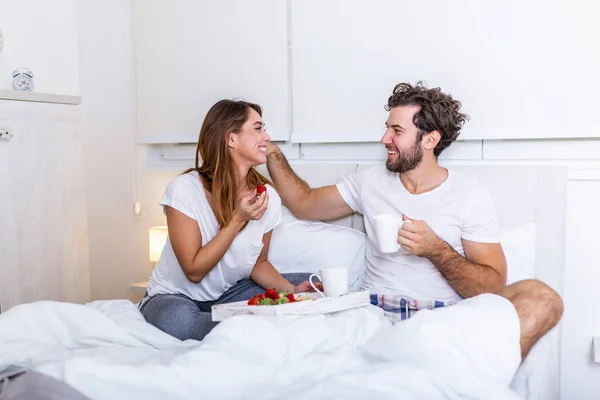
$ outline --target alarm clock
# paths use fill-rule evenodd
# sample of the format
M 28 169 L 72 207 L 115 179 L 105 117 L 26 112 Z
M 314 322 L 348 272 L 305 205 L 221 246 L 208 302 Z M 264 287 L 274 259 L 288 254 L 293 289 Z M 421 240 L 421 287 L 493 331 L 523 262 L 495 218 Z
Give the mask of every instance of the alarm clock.
M 18 68 L 12 73 L 13 81 L 13 89 L 19 91 L 25 91 L 29 92 L 33 91 L 33 75 L 32 71 L 27 68 Z

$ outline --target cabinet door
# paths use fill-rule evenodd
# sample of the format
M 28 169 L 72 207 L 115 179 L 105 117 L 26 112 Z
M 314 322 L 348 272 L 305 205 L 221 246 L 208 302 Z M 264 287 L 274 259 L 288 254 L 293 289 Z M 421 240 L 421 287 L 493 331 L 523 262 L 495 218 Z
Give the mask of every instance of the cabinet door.
M 196 141 L 204 118 L 209 108 L 222 98 L 241 98 L 261 105 L 267 129 L 273 140 L 285 140 L 289 139 L 288 114 L 288 41 L 286 0 L 264 0 L 258 1 L 236 0 L 203 1 L 187 0 L 135 0 L 134 5 L 134 21 L 136 53 L 138 122 L 140 137 L 169 137 L 176 141 L 183 137 L 187 141 Z
M 0 301 L 3 311 L 18 304 L 42 300 L 84 302 L 89 300 L 89 279 L 87 225 L 82 149 L 77 110 L 77 106 L 71 106 L 5 101 L 0 101 L 0 114 L 3 118 L 0 125 L 10 125 L 14 135 L 10 141 L 0 141 Z

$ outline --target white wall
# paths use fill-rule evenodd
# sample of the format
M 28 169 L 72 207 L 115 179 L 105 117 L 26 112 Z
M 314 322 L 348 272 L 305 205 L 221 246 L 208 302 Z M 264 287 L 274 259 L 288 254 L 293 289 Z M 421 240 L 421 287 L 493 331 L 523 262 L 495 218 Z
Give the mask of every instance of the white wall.
M 1 0 L 0 5 L 0 27 L 4 35 L 4 48 L 0 53 L 0 89 L 7 89 L 12 90 L 12 71 L 19 67 L 27 67 L 34 72 L 34 92 L 74 95 L 79 95 L 79 74 L 76 6 L 77 0 Z
M 82 129 L 84 136 L 85 167 L 90 247 L 91 294 L 93 300 L 132 297 L 127 286 L 137 278 L 137 270 L 143 267 L 147 238 L 138 229 L 142 216 L 138 220 L 134 212 L 134 203 L 137 197 L 136 169 L 137 163 L 134 139 L 136 130 L 133 29 L 133 9 L 131 0 L 86 0 L 77 3 L 79 23 L 81 89 L 82 99 Z
M 567 241 L 566 253 L 565 300 L 565 312 L 563 320 L 562 370 L 563 374 L 562 384 L 563 400 L 588 400 L 600 398 L 600 365 L 593 362 L 590 335 L 600 335 L 600 314 L 595 309 L 600 302 L 600 263 L 598 255 L 598 228 L 600 224 L 600 210 L 598 206 L 600 198 L 600 170 L 596 170 L 594 180 L 570 182 L 568 188 Z

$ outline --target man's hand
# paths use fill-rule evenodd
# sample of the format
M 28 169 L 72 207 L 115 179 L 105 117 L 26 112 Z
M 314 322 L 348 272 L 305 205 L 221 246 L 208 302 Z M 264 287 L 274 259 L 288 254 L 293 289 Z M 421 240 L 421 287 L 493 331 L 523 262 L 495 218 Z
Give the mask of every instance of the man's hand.
M 421 257 L 428 258 L 437 251 L 444 246 L 444 243 L 425 221 L 411 219 L 403 214 L 403 220 L 408 222 L 403 224 L 398 233 L 398 242 L 402 248 L 411 254 Z
M 314 189 L 312 189 L 299 177 L 295 173 L 290 166 L 281 150 L 274 143 L 270 142 L 266 146 L 267 166 L 271 178 L 283 203 L 297 218 L 311 220 L 332 220 L 350 215 L 354 212 L 347 204 L 342 197 L 336 185 L 332 185 Z
M 266 146 L 266 156 L 267 158 L 271 155 L 276 153 L 281 152 L 281 151 L 278 146 L 271 142 L 268 142 Z
M 411 254 L 428 259 L 441 273 L 446 279 L 451 287 L 464 298 L 472 297 L 482 293 L 495 293 L 506 284 L 506 263 L 501 245 L 497 243 L 484 243 L 470 242 L 463 239 L 463 246 L 466 257 L 460 254 L 434 232 L 425 221 L 411 219 L 403 214 L 403 220 L 408 222 L 403 224 L 398 233 L 398 242 L 402 248 Z

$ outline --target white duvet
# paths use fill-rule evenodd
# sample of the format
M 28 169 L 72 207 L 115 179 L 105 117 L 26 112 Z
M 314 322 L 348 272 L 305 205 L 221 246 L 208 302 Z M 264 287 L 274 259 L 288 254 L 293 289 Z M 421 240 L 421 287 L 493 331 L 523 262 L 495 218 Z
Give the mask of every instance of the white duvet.
M 0 364 L 27 365 L 41 372 L 65 381 L 92 399 L 306 399 L 463 399 L 508 400 L 520 398 L 508 387 L 520 361 L 518 317 L 511 304 L 502 297 L 483 295 L 444 309 L 419 312 L 411 319 L 392 327 L 382 315 L 381 310 L 372 306 L 325 316 L 312 317 L 283 323 L 256 316 L 233 317 L 221 323 L 201 342 L 190 341 L 180 342 L 147 324 L 133 303 L 124 300 L 95 302 L 86 305 L 52 302 L 40 302 L 16 307 L 0 315 Z

